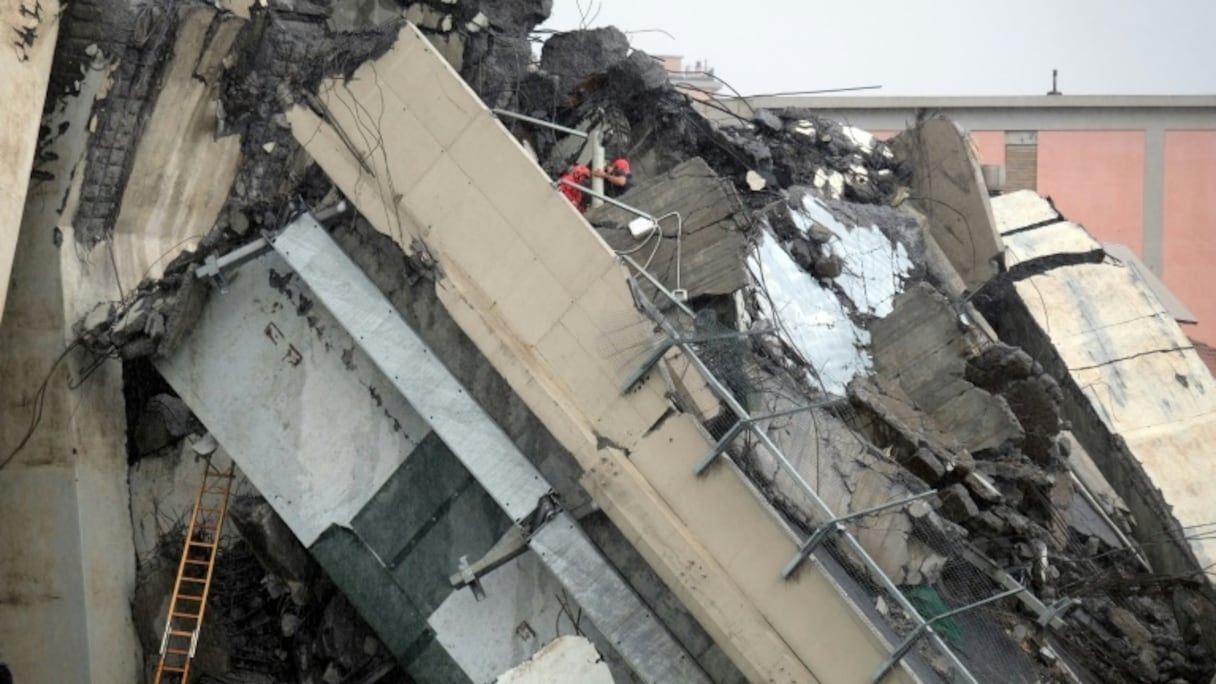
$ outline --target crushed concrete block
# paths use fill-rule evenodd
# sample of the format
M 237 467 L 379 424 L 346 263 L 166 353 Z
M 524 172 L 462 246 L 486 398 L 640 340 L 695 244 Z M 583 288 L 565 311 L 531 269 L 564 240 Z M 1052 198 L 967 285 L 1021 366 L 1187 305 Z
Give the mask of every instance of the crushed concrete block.
M 148 317 L 152 310 L 152 301 L 148 298 L 142 298 L 133 302 L 122 316 L 113 326 L 111 330 L 111 335 L 116 344 L 122 344 L 142 334 L 145 328 Z
M 999 537 L 1006 534 L 1010 527 L 1007 521 L 991 511 L 984 511 L 972 519 L 971 523 L 984 533 L 993 537 Z
M 1143 648 L 1152 645 L 1152 633 L 1129 611 L 1116 605 L 1112 605 L 1108 608 L 1107 617 L 1113 627 L 1137 647 Z
M 902 463 L 910 472 L 930 484 L 935 483 L 943 477 L 947 471 L 946 465 L 928 448 L 918 448 L 906 459 Z
M 613 88 L 631 92 L 639 92 L 652 91 L 662 88 L 667 85 L 669 81 L 666 71 L 658 61 L 641 51 L 632 51 L 627 58 L 611 66 L 607 71 L 609 81 Z
M 407 21 L 427 30 L 447 32 L 451 30 L 452 22 L 451 15 L 424 3 L 419 2 L 409 6 L 404 13 L 404 17 Z
M 962 522 L 970 519 L 979 514 L 979 509 L 963 484 L 955 484 L 939 492 L 938 496 L 942 502 L 941 511 L 947 518 L 956 522 Z
M 606 72 L 610 67 L 626 59 L 629 54 L 629 42 L 625 34 L 615 27 L 608 27 L 589 30 L 573 31 L 554 35 L 547 40 L 542 48 L 540 65 L 543 70 L 559 77 L 569 84 L 576 83 L 593 74 Z
M 753 120 L 756 124 L 764 127 L 775 133 L 778 133 L 784 130 L 784 123 L 779 117 L 770 110 L 766 109 L 757 109 L 753 116 Z

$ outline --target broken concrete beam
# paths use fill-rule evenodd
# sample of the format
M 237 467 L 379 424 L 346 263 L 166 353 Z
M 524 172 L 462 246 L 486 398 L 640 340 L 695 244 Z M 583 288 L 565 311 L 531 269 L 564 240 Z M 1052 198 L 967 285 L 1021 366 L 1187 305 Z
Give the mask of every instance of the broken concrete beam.
M 601 228 L 597 231 L 613 249 L 624 252 L 633 251 L 635 260 L 642 264 L 649 263 L 648 270 L 670 289 L 679 287 L 688 291 L 691 297 L 707 294 L 728 294 L 747 284 L 743 256 L 747 244 L 742 233 L 744 215 L 743 206 L 734 189 L 719 178 L 703 159 L 698 157 L 681 164 L 665 174 L 638 182 L 637 187 L 620 198 L 622 202 L 662 219 L 659 223 L 660 236 L 652 233 L 641 239 L 659 240 L 658 245 L 640 244 L 625 227 L 638 216 L 608 203 L 587 212 L 588 221 Z
M 981 170 L 969 140 L 963 130 L 955 122 L 935 117 L 895 137 L 891 144 L 898 158 L 913 165 L 913 202 L 927 219 L 930 232 L 943 250 L 969 290 L 974 291 L 999 272 L 1005 247 L 996 228 Z

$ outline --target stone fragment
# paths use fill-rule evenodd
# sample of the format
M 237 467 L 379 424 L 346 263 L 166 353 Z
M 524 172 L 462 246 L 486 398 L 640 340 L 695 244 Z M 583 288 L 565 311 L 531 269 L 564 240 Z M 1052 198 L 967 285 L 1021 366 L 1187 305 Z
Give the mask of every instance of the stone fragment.
M 470 33 L 475 33 L 489 26 L 489 20 L 485 13 L 479 11 L 468 23 L 467 21 L 465 28 Z
M 947 518 L 956 522 L 963 522 L 976 516 L 980 511 L 963 484 L 956 484 L 938 492 L 942 503 L 941 511 Z
M 764 177 L 759 173 L 754 170 L 748 170 L 745 180 L 748 186 L 754 193 L 762 190 L 766 187 L 767 183 Z
M 839 277 L 843 271 L 843 260 L 838 256 L 834 254 L 824 254 L 816 257 L 813 263 L 812 270 L 815 275 L 821 278 L 832 279 Z
M 290 637 L 294 636 L 300 627 L 301 621 L 299 617 L 292 613 L 284 613 L 281 618 L 280 623 L 281 631 L 284 637 Z
M 828 228 L 817 222 L 812 222 L 806 233 L 811 240 L 819 244 L 823 244 L 828 242 L 834 237 L 834 233 Z
M 613 84 L 614 88 L 623 89 L 629 92 L 641 92 L 652 91 L 668 85 L 668 75 L 660 63 L 642 51 L 632 51 L 627 58 L 613 65 L 607 69 L 609 82 Z
M 1131 612 L 1119 606 L 1112 605 L 1108 608 L 1107 617 L 1113 627 L 1137 647 L 1143 648 L 1152 645 L 1152 634 Z

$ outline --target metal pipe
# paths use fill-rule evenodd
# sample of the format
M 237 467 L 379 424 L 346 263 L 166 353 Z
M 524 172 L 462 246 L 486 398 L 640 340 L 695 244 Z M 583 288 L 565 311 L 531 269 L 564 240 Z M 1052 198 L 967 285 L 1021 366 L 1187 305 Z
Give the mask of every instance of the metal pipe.
M 507 110 L 495 108 L 491 110 L 495 115 L 516 119 L 562 132 L 571 135 L 585 139 L 590 138 L 587 132 L 567 127 L 548 121 L 532 117 Z
M 592 129 L 590 137 L 592 156 L 591 166 L 593 170 L 602 170 L 606 166 L 605 153 L 602 140 L 602 126 L 598 125 Z M 593 175 L 591 179 L 591 187 L 594 192 L 603 195 L 605 179 L 601 177 Z M 598 197 L 593 197 L 591 204 L 592 207 L 602 206 L 603 200 Z

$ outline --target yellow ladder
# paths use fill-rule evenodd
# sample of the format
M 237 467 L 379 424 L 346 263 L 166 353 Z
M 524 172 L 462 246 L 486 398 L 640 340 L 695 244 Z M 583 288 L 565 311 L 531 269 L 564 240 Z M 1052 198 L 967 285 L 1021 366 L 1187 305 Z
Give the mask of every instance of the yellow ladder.
M 224 471 L 215 468 L 208 458 L 205 473 L 191 517 L 178 570 L 160 649 L 160 657 L 155 677 L 154 684 L 188 684 L 191 666 L 206 608 L 216 558 L 234 476 L 233 465 Z

